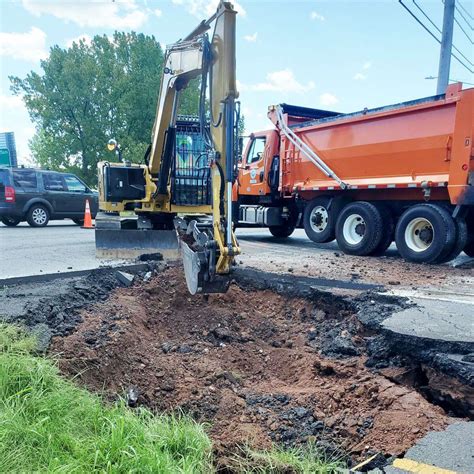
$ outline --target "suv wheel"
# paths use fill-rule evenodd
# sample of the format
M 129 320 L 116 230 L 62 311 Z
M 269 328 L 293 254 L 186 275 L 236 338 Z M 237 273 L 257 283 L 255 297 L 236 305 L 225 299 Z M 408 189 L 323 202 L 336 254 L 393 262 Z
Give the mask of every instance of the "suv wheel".
M 84 224 L 84 220 L 82 219 L 72 219 L 75 224 L 79 226 L 83 226 Z
M 47 225 L 49 221 L 50 217 L 48 209 L 44 206 L 40 204 L 34 204 L 29 210 L 27 214 L 27 221 L 30 226 L 35 227 L 43 227 Z
M 21 220 L 16 218 L 10 217 L 2 217 L 1 220 L 2 223 L 7 226 L 12 227 L 17 226 L 21 221 Z

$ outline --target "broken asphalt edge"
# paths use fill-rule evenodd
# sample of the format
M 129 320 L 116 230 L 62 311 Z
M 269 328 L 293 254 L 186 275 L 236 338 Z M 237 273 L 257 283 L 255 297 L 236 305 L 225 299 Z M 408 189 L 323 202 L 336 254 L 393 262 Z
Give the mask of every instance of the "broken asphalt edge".
M 91 273 L 92 271 L 100 273 L 108 273 L 111 271 L 122 271 L 131 273 L 135 273 L 143 271 L 147 271 L 149 267 L 148 263 L 144 262 L 144 263 L 129 264 L 114 266 L 106 266 L 76 271 L 60 272 L 48 274 L 40 274 L 0 279 L 0 286 L 11 286 L 19 284 L 42 283 L 64 278 L 72 278 L 85 276 Z

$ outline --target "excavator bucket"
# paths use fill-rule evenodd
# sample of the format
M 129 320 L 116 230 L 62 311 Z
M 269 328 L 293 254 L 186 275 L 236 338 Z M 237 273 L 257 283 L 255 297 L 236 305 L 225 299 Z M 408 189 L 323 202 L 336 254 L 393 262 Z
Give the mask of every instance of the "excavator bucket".
M 181 254 L 188 290 L 193 295 L 200 293 L 206 294 L 215 293 L 224 293 L 228 290 L 231 280 L 229 275 L 218 275 L 215 270 L 216 258 L 216 247 L 215 243 L 206 231 L 200 231 L 196 221 L 192 221 L 188 224 L 183 220 L 178 217 L 175 221 L 176 227 L 180 241 Z
M 215 275 L 213 276 L 209 274 L 209 263 L 206 258 L 205 252 L 192 250 L 187 243 L 181 240 L 181 246 L 182 258 L 186 281 L 189 292 L 193 295 L 200 293 L 206 294 L 217 293 L 226 293 L 230 284 L 230 276 Z
M 110 216 L 96 219 L 95 237 L 96 243 L 96 257 L 104 259 L 134 259 L 144 254 L 159 253 L 167 260 L 178 260 L 179 256 L 179 247 L 177 235 L 175 230 L 167 230 L 137 229 L 137 219 L 120 218 L 119 216 Z

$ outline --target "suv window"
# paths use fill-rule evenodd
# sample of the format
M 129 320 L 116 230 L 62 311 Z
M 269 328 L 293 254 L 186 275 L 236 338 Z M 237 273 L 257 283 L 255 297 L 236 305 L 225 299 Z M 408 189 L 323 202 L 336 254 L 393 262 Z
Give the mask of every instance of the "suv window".
M 52 173 L 44 173 L 43 175 L 44 189 L 50 191 L 66 191 L 66 187 L 63 180 L 62 176 L 60 174 Z
M 86 192 L 86 187 L 77 177 L 73 176 L 66 176 L 64 177 L 68 191 L 73 192 Z
M 13 178 L 14 186 L 23 188 L 24 189 L 37 189 L 37 178 L 35 170 L 26 170 L 24 171 L 13 171 Z
M 261 159 L 263 155 L 266 140 L 265 137 L 258 137 L 253 139 L 253 141 L 250 147 L 250 149 L 247 158 L 247 164 L 255 163 Z

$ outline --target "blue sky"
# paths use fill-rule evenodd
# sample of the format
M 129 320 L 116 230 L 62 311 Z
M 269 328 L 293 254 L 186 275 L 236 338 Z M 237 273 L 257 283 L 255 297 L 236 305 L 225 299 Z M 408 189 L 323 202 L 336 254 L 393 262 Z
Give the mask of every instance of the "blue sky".
M 436 89 L 436 80 L 425 80 L 425 76 L 437 76 L 439 45 L 409 15 L 396 0 L 342 1 L 238 0 L 237 61 L 240 97 L 248 131 L 268 128 L 271 124 L 265 116 L 268 105 L 282 102 L 347 112 L 433 95 Z M 0 129 L 15 131 L 20 162 L 28 163 L 28 141 L 34 133 L 34 128 L 19 98 L 11 97 L 8 75 L 25 76 L 31 69 L 40 72 L 39 59 L 47 56 L 49 48 L 55 44 L 65 47 L 78 37 L 113 33 L 114 29 L 125 31 L 132 30 L 154 35 L 163 44 L 174 42 L 194 28 L 199 21 L 210 16 L 218 0 L 115 0 L 0 0 L 1 10 L 0 54 L 1 68 L 0 103 Z M 441 28 L 443 7 L 442 0 L 417 0 L 417 4 L 422 7 L 434 22 Z M 454 44 L 474 63 L 473 46 L 457 26 L 454 35 Z M 451 78 L 474 83 L 473 75 L 452 59 Z M 421 14 L 412 0 L 403 0 L 420 18 Z M 473 2 L 462 0 L 462 4 L 473 17 Z M 457 14 L 459 19 L 473 40 L 473 32 Z

